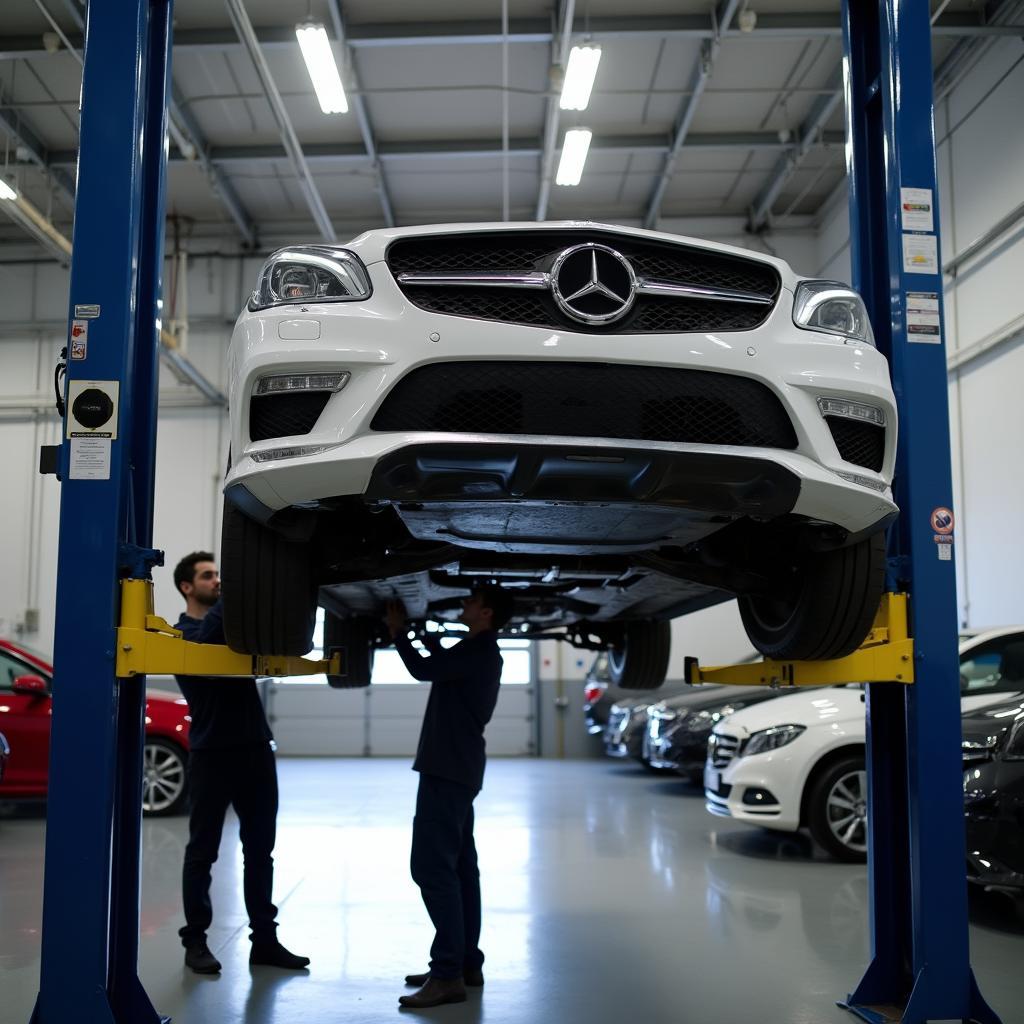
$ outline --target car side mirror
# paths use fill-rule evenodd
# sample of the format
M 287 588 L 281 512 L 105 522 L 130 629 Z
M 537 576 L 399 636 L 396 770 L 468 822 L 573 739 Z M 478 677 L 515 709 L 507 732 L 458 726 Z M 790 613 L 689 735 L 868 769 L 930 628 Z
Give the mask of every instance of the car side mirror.
M 33 696 L 45 696 L 48 692 L 48 685 L 45 679 L 39 675 L 31 674 L 27 674 L 16 677 L 12 683 L 12 689 L 16 693 Z

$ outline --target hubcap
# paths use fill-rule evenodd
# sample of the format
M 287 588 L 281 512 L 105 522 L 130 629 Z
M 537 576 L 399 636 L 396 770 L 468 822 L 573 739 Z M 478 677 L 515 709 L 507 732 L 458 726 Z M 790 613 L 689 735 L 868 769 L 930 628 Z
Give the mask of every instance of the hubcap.
M 182 757 L 176 752 L 165 747 L 147 744 L 144 751 L 143 800 L 143 809 L 151 813 L 165 810 L 174 804 L 183 791 L 185 784 L 185 765 Z
M 867 775 L 864 769 L 843 774 L 834 784 L 828 794 L 826 802 L 826 813 L 829 826 L 835 837 L 847 848 L 858 853 L 865 853 L 867 849 Z

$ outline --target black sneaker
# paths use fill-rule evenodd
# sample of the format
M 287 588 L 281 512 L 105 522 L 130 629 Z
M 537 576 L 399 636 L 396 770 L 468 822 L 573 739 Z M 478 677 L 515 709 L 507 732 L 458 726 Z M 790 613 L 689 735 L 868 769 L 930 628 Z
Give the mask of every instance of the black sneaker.
M 185 947 L 184 964 L 196 973 L 212 975 L 220 973 L 222 965 L 213 955 L 205 941 Z
M 269 966 L 294 970 L 300 970 L 309 966 L 311 960 L 307 957 L 301 956 L 292 953 L 277 940 L 270 942 L 253 942 L 249 960 L 250 965 Z

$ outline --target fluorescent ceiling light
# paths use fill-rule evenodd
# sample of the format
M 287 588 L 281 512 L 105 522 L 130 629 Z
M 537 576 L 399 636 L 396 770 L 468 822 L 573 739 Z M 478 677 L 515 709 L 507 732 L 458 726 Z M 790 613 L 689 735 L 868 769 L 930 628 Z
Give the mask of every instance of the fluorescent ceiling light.
M 587 108 L 601 56 L 601 47 L 594 45 L 572 46 L 564 77 L 559 107 L 564 110 L 576 110 L 581 111 Z
M 347 113 L 349 108 L 348 103 L 328 36 L 322 24 L 307 23 L 296 26 L 296 35 L 314 88 L 322 110 L 325 114 L 338 113 Z
M 585 128 L 567 130 L 563 143 L 561 157 L 556 175 L 556 185 L 573 186 L 579 185 L 592 138 L 592 132 Z
M 1 178 L 0 180 L 0 200 L 14 201 L 17 197 L 17 192 Z

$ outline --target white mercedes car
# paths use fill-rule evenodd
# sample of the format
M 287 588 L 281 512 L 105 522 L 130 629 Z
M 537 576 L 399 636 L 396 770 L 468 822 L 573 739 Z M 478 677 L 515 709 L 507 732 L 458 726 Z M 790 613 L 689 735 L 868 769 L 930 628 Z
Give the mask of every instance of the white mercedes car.
M 896 513 L 890 489 L 896 443 L 896 411 L 886 360 L 877 352 L 861 298 L 840 283 L 801 279 L 784 261 L 741 249 L 637 229 L 573 222 L 446 225 L 369 231 L 343 246 L 293 246 L 271 254 L 235 327 L 229 350 L 231 454 L 226 482 L 222 563 L 227 637 L 238 651 L 287 654 L 307 651 L 317 602 L 326 607 L 328 646 L 344 648 L 350 683 L 366 682 L 384 603 L 400 596 L 414 621 L 454 616 L 461 596 L 476 584 L 498 583 L 516 595 L 513 627 L 520 636 L 556 636 L 588 649 L 609 651 L 614 682 L 627 687 L 655 687 L 665 678 L 671 618 L 737 596 L 751 641 L 766 655 L 797 658 L 833 658 L 855 649 L 869 629 L 883 585 L 884 529 Z
M 865 762 L 866 725 L 863 688 L 855 685 L 797 692 L 739 711 L 716 725 L 710 738 L 704 777 L 706 806 L 710 813 L 781 831 L 795 831 L 805 826 L 827 853 L 840 860 L 863 860 L 867 849 L 867 780 Z M 1024 627 L 1017 626 L 977 633 L 964 639 L 960 647 L 961 706 L 964 713 L 1006 700 L 1008 694 L 1024 693 Z

